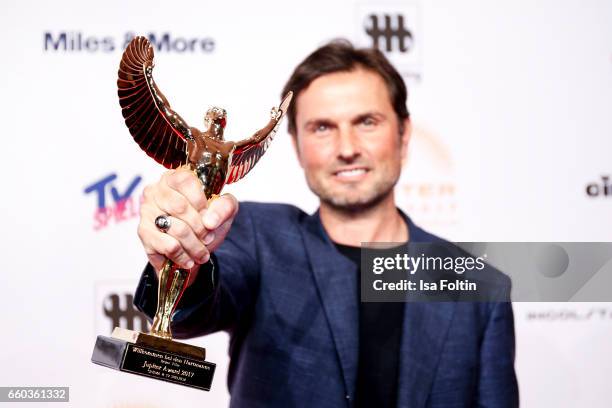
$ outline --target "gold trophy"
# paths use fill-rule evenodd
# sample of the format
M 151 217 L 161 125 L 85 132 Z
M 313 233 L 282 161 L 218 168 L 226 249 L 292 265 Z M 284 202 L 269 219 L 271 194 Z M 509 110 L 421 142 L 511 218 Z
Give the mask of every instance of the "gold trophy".
M 145 152 L 159 163 L 170 169 L 185 167 L 195 172 L 203 186 L 203 190 L 209 202 L 219 195 L 224 185 L 240 180 L 253 168 L 268 148 L 291 101 L 292 93 L 285 96 L 279 107 L 273 107 L 268 124 L 251 137 L 238 142 L 225 141 L 223 134 L 226 123 L 226 110 L 214 106 L 206 112 L 203 131 L 189 126 L 172 108 L 153 80 L 154 54 L 152 44 L 144 37 L 135 37 L 124 51 L 118 73 L 118 95 L 126 125 L 134 139 Z M 159 274 L 158 304 L 150 333 L 146 334 L 117 327 L 110 337 L 98 335 L 91 362 L 112 368 L 206 390 L 210 389 L 216 364 L 205 361 L 206 353 L 204 348 L 173 341 L 171 330 L 172 315 L 186 287 L 189 272 L 167 258 Z

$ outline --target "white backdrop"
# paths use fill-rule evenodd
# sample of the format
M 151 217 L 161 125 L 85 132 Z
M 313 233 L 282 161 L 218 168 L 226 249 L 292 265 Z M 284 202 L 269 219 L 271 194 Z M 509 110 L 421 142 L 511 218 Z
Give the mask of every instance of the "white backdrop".
M 398 190 L 399 204 L 423 227 L 456 241 L 609 241 L 612 229 L 612 189 L 602 177 L 611 176 L 612 126 L 612 1 L 505 0 L 337 1 L 282 2 L 212 1 L 25 1 L 5 0 L 1 6 L 2 60 L 0 67 L 0 100 L 3 123 L 2 198 L 2 236 L 0 386 L 70 386 L 70 407 L 175 407 L 226 406 L 227 335 L 218 334 L 192 341 L 208 348 L 209 358 L 219 364 L 210 394 L 106 369 L 89 362 L 96 334 L 109 334 L 115 317 L 123 325 L 140 323 L 127 305 L 145 261 L 136 233 L 136 216 L 142 187 L 158 178 L 163 169 L 139 150 L 123 123 L 116 95 L 116 73 L 126 35 L 130 32 L 162 38 L 166 33 L 175 48 L 156 52 L 155 80 L 175 108 L 191 125 L 201 126 L 204 110 L 213 103 L 229 111 L 227 134 L 232 140 L 246 137 L 265 123 L 292 68 L 317 46 L 335 37 L 346 37 L 364 46 L 372 40 L 365 32 L 374 14 L 382 26 L 384 14 L 404 17 L 404 28 L 413 35 L 402 53 L 396 38 L 389 55 L 408 81 L 410 109 L 416 132 Z M 523 407 L 612 407 L 610 388 L 612 317 L 611 304 L 516 304 L 517 364 Z M 308 190 L 284 129 L 254 172 L 242 183 L 227 189 L 242 200 L 289 202 L 312 212 L 318 201 Z M 206 45 L 187 52 L 180 48 L 190 39 Z M 85 193 L 87 188 L 106 178 L 103 188 Z

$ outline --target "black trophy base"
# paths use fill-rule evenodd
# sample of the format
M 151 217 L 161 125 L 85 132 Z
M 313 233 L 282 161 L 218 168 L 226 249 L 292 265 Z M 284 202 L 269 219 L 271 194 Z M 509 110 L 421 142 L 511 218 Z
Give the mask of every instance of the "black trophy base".
M 119 328 L 115 328 L 111 337 L 98 336 L 92 355 L 92 362 L 110 368 L 208 391 L 210 390 L 216 364 L 205 361 L 205 349 L 187 344 L 159 338 L 150 335 Z

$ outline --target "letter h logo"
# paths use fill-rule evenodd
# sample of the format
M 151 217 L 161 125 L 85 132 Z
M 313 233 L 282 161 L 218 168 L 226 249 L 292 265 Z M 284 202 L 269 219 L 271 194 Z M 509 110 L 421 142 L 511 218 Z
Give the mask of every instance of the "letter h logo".
M 374 14 L 367 15 L 365 31 L 372 40 L 372 47 L 388 52 L 394 51 L 394 37 L 398 52 L 405 53 L 409 52 L 412 47 L 413 39 L 413 33 L 405 27 L 404 20 L 404 16 L 400 14 L 390 15 L 392 14 L 384 14 L 381 16 Z M 384 39 L 385 48 L 381 48 L 381 39 Z
M 123 294 L 123 308 L 121 307 L 120 296 L 116 293 L 112 293 L 107 296 L 105 303 L 110 303 L 110 308 L 103 306 L 103 312 L 111 320 L 111 332 L 113 327 L 123 327 L 131 330 L 135 329 L 135 323 L 138 323 L 140 332 L 148 332 L 148 323 L 145 315 L 136 309 L 133 304 L 133 296 L 130 294 Z

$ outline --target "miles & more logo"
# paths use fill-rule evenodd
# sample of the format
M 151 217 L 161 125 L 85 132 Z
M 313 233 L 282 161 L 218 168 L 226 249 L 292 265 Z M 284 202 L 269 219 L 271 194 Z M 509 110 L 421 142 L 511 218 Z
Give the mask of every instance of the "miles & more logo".
M 122 46 L 121 51 L 125 49 L 129 43 L 136 35 L 134 32 L 126 32 L 123 37 L 123 41 L 118 41 L 114 36 L 103 36 L 89 35 L 79 31 L 61 31 L 55 32 L 47 31 L 43 33 L 43 48 L 45 52 L 53 52 L 76 53 L 82 52 L 91 53 L 109 53 L 114 52 L 120 43 Z M 146 35 L 154 48 L 155 52 L 192 53 L 212 53 L 215 49 L 215 42 L 213 38 L 209 37 L 188 37 L 178 36 L 168 32 L 159 33 L 151 32 Z
M 113 173 L 87 186 L 84 190 L 84 194 L 93 196 L 96 201 L 96 208 L 93 215 L 93 229 L 97 231 L 106 228 L 112 221 L 116 224 L 138 217 L 139 213 L 141 198 L 135 194 L 137 188 L 140 184 L 142 180 L 142 176 L 136 176 L 120 191 L 114 183 L 118 177 Z

